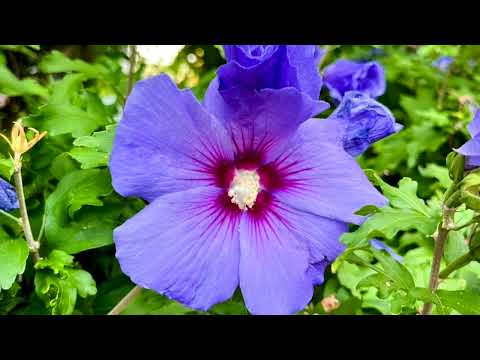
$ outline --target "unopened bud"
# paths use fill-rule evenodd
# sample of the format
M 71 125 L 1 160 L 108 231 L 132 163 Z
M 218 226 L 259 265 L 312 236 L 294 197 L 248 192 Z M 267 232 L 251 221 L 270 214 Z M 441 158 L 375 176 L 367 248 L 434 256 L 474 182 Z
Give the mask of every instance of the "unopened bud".
M 333 294 L 324 298 L 321 302 L 323 309 L 326 313 L 329 313 L 339 308 L 340 306 L 340 301 L 336 298 L 334 294 Z

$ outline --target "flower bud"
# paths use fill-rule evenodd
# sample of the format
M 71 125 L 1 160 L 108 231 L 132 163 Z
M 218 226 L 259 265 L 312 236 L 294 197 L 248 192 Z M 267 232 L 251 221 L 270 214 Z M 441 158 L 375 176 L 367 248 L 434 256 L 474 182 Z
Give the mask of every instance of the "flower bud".
M 464 156 L 458 153 L 454 152 L 450 152 L 447 157 L 446 161 L 448 170 L 449 170 L 449 175 L 452 180 L 456 183 L 457 183 L 463 178 L 464 172 L 465 161 Z

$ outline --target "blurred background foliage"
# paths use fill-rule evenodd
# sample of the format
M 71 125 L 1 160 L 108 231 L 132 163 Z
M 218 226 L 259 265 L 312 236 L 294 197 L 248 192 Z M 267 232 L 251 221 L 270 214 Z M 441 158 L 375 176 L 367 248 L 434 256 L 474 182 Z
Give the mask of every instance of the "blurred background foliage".
M 52 46 L 28 45 L 0 45 L 0 126 L 3 133 L 9 133 L 13 121 L 20 119 L 27 125 L 50 133 L 24 158 L 24 175 L 25 191 L 34 234 L 42 243 L 41 253 L 44 259 L 34 267 L 29 260 L 13 261 L 16 251 L 11 245 L 22 234 L 15 225 L 0 216 L 0 259 L 6 259 L 0 269 L 0 314 L 105 314 L 134 286 L 117 265 L 111 231 L 146 205 L 139 198 L 124 199 L 113 191 L 107 164 L 117 121 L 120 119 L 129 81 L 130 64 L 128 46 L 82 45 Z M 384 66 L 387 79 L 387 91 L 378 100 L 389 108 L 404 128 L 400 133 L 378 142 L 358 159 L 363 168 L 372 169 L 388 183 L 395 186 L 402 177 L 409 177 L 418 183 L 418 196 L 433 205 L 449 184 L 445 156 L 468 139 L 466 128 L 472 117 L 471 108 L 480 101 L 480 46 L 397 46 L 348 46 L 334 46 L 322 66 L 341 58 L 365 61 L 376 60 Z M 175 46 L 137 46 L 137 56 L 132 74 L 133 82 L 166 71 L 182 89 L 190 87 L 200 100 L 216 71 L 225 61 L 221 45 L 179 45 Z M 372 314 L 415 313 L 416 306 L 395 308 L 372 286 L 357 287 L 358 283 L 373 272 L 368 268 L 344 262 L 333 272 L 329 269 L 323 286 L 317 287 L 312 302 L 303 313 L 314 314 Z M 413 229 L 399 232 L 386 240 L 404 259 L 404 263 L 420 286 L 425 286 L 428 279 L 432 254 L 432 239 Z M 125 310 L 124 314 L 201 314 L 150 291 L 145 292 Z M 443 287 L 450 289 L 480 288 L 480 264 L 474 263 L 463 269 L 457 278 L 444 282 Z M 232 299 L 211 309 L 207 314 L 247 314 L 238 290 Z M 0 176 L 10 181 L 13 169 L 6 144 L 0 144 Z M 454 257 L 463 250 L 461 239 L 449 240 L 446 256 Z M 432 65 L 440 56 L 452 56 L 454 61 L 446 72 Z M 332 312 L 322 305 L 322 300 L 333 293 L 339 303 Z M 324 119 L 336 106 L 324 88 L 320 97 L 332 104 L 332 109 L 318 116 Z

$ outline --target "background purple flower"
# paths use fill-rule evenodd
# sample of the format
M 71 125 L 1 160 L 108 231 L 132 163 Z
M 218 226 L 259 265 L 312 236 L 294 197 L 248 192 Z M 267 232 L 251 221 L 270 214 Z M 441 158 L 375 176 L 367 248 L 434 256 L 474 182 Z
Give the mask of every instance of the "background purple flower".
M 348 91 L 345 95 L 336 110 L 330 115 L 329 120 L 339 122 L 343 125 L 344 131 L 342 139 L 344 148 L 350 155 L 355 156 L 359 155 L 365 151 L 371 144 L 401 130 L 403 126 L 396 123 L 393 114 L 385 106 L 361 92 L 355 91 Z
M 227 63 L 219 68 L 217 76 L 210 84 L 205 95 L 204 103 L 208 110 L 219 116 L 223 116 L 226 111 L 232 116 L 239 117 L 255 115 L 262 107 L 268 94 L 275 93 L 280 97 L 285 97 L 285 92 L 291 94 L 296 92 L 303 93 L 305 103 L 309 103 L 310 112 L 305 119 L 313 116 L 329 108 L 329 104 L 319 99 L 322 82 L 318 67 L 324 52 L 314 45 L 225 45 L 224 47 Z M 221 114 L 216 113 L 221 109 Z
M 433 66 L 437 68 L 441 71 L 443 72 L 447 72 L 452 63 L 453 63 L 454 59 L 452 56 L 441 56 L 432 63 Z
M 7 212 L 19 208 L 19 205 L 17 197 L 15 188 L 8 182 L 1 178 L 0 179 L 0 209 Z
M 353 213 L 366 204 L 382 206 L 388 202 L 370 183 L 354 159 L 343 150 L 341 123 L 307 119 L 309 97 L 291 86 L 280 90 L 262 89 L 262 101 L 253 116 L 222 117 L 217 114 L 230 114 L 221 102 L 221 110 L 206 111 L 189 90 L 180 91 L 166 75 L 138 82 L 127 100 L 123 117 L 117 128 L 110 164 L 114 189 L 124 196 L 138 196 L 152 202 L 114 231 L 117 256 L 122 269 L 138 285 L 156 291 L 193 308 L 204 310 L 231 297 L 239 285 L 247 307 L 252 314 L 291 314 L 303 309 L 311 299 L 314 285 L 323 282 L 324 268 L 345 249 L 338 239 L 348 228 L 347 223 L 361 223 L 364 218 Z
M 468 169 L 474 168 L 480 166 L 480 110 L 477 109 L 475 113 L 474 117 L 471 123 L 467 127 L 468 131 L 473 138 L 468 141 L 456 151 L 461 154 L 465 156 L 465 167 Z
M 370 242 L 371 246 L 378 250 L 384 250 L 388 252 L 395 260 L 399 262 L 403 262 L 403 257 L 399 255 L 390 247 L 384 243 L 384 242 L 377 239 L 371 239 Z
M 357 62 L 341 59 L 326 67 L 324 73 L 324 78 L 325 84 L 329 90 L 332 98 L 341 101 L 345 93 L 352 90 L 359 91 L 373 98 L 379 97 L 385 93 L 386 85 L 384 71 L 383 67 L 377 62 Z

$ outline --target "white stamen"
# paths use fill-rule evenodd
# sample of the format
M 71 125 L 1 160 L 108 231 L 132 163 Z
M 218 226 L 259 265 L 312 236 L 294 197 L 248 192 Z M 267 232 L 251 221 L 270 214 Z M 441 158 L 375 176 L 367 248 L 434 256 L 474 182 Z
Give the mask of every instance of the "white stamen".
M 258 194 L 260 190 L 260 178 L 255 170 L 236 170 L 235 176 L 231 184 L 228 194 L 231 198 L 231 202 L 237 204 L 240 209 L 244 210 L 248 210 L 247 207 L 252 208 L 254 204 Z

